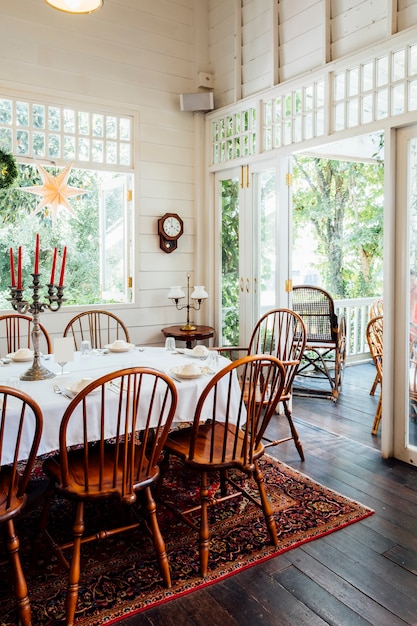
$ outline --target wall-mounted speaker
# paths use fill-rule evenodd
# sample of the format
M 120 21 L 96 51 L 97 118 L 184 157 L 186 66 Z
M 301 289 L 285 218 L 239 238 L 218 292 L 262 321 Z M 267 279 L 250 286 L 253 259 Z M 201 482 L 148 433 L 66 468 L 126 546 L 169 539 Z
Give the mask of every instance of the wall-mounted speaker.
M 210 111 L 214 109 L 214 101 L 213 92 L 200 92 L 196 93 L 180 94 L 180 111 Z

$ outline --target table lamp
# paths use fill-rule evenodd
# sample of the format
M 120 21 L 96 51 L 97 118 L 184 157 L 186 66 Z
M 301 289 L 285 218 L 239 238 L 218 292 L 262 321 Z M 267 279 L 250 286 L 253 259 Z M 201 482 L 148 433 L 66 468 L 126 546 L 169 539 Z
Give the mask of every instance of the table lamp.
M 190 308 L 197 311 L 200 310 L 202 301 L 209 297 L 203 285 L 194 286 L 194 291 L 190 294 L 190 275 L 188 272 L 187 277 L 187 304 L 179 305 L 179 301 L 185 297 L 185 294 L 181 286 L 172 286 L 168 294 L 168 298 L 175 302 L 176 308 L 179 310 L 187 309 L 187 320 L 185 325 L 181 327 L 181 331 L 194 331 L 197 327 L 190 323 Z M 195 302 L 190 303 L 190 299 Z

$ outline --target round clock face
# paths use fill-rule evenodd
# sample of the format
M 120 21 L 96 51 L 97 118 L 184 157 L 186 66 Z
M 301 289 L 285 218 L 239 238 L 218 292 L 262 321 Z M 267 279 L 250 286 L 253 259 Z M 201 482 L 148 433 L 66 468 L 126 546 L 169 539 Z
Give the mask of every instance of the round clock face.
M 171 217 L 166 218 L 163 223 L 163 230 L 166 235 L 170 237 L 174 237 L 178 235 L 180 233 L 181 229 L 181 224 L 177 217 L 169 216 Z

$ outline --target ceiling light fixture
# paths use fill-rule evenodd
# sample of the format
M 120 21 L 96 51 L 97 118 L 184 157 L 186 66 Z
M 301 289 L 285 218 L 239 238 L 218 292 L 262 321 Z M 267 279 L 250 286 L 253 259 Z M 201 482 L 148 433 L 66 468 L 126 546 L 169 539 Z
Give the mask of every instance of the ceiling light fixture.
M 86 14 L 91 13 L 100 9 L 103 5 L 103 0 L 45 0 L 47 4 L 56 9 L 67 13 L 78 14 Z

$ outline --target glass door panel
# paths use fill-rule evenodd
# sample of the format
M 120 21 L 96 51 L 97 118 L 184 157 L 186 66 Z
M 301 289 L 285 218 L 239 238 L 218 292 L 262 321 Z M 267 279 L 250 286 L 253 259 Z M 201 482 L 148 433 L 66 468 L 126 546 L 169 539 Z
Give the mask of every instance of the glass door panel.
M 221 328 L 222 345 L 247 345 L 257 319 L 266 311 L 277 306 L 277 166 L 267 168 L 250 170 L 248 166 L 216 174 L 218 204 L 220 213 L 221 249 L 221 282 L 220 289 L 221 307 L 219 328 Z
M 394 456 L 408 463 L 417 464 L 417 125 L 397 131 L 397 182 L 396 207 L 397 229 L 396 248 L 397 246 L 396 297 L 394 340 Z M 383 427 L 385 414 L 383 404 Z

